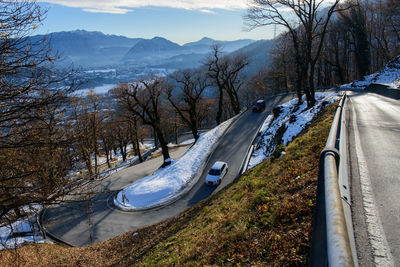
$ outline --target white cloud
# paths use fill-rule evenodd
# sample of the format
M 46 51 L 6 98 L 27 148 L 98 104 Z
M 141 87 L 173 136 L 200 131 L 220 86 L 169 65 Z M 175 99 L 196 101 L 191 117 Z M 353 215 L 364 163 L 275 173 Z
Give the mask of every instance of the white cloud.
M 204 13 L 211 14 L 218 14 L 214 11 L 209 9 L 199 9 L 199 11 Z
M 124 14 L 129 12 L 136 8 L 151 6 L 154 7 L 165 7 L 192 10 L 198 10 L 202 12 L 212 12 L 212 9 L 223 9 L 228 10 L 243 9 L 247 9 L 247 0 L 111 0 L 113 1 L 107 0 L 38 0 L 38 2 L 44 2 L 62 5 L 69 7 L 81 8 L 85 11 L 90 12 Z
M 84 11 L 92 13 L 103 13 L 120 14 L 125 14 L 132 11 L 133 10 L 122 8 L 114 8 L 110 7 L 112 8 L 100 8 L 102 9 L 96 8 L 83 8 Z

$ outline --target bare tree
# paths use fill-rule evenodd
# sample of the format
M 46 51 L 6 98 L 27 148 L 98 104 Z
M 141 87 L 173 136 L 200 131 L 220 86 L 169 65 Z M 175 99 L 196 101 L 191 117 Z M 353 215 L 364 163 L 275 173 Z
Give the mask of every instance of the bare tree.
M 365 22 L 364 26 L 368 34 L 369 39 L 371 66 L 371 71 L 374 72 L 381 68 L 394 57 L 398 55 L 400 51 L 399 45 L 400 41 L 400 17 L 399 13 L 400 9 L 400 2 L 397 0 L 381 0 L 379 1 L 363 1 L 357 2 L 358 10 L 352 10 L 352 12 L 356 12 L 360 9 L 364 11 Z M 351 3 L 353 1 L 347 1 L 345 4 Z
M 208 75 L 212 80 L 218 91 L 218 109 L 216 119 L 217 124 L 220 124 L 222 116 L 224 100 L 224 92 L 226 92 L 229 98 L 231 106 L 235 114 L 239 114 L 241 107 L 238 92 L 243 85 L 243 81 L 240 76 L 241 71 L 250 63 L 244 55 L 240 55 L 233 57 L 223 56 L 219 45 L 214 45 L 212 48 L 212 52 L 209 56 L 204 64 L 206 67 Z
M 289 82 L 295 70 L 297 78 L 296 84 L 299 99 L 305 91 L 307 98 L 312 96 L 312 88 L 314 84 L 323 85 L 341 84 L 362 78 L 369 73 L 378 71 L 389 61 L 400 52 L 398 34 L 400 17 L 396 11 L 400 8 L 400 2 L 395 0 L 367 1 L 348 0 L 336 6 L 337 16 L 332 16 L 328 25 L 323 23 L 326 19 L 315 25 L 314 42 L 311 46 L 307 44 L 308 36 L 305 25 L 297 15 L 289 16 L 281 9 L 277 9 L 276 13 L 282 11 L 281 17 L 275 17 L 274 20 L 287 19 L 293 27 L 279 37 L 287 44 L 285 38 L 289 37 L 291 44 L 287 46 L 288 50 L 283 53 L 280 47 L 273 52 L 270 76 L 274 83 L 279 83 L 282 72 L 281 63 L 289 63 L 287 70 L 290 70 L 285 76 L 289 75 Z M 317 18 L 329 13 L 331 6 L 320 4 L 327 9 L 317 12 Z M 264 13 L 254 13 L 260 15 L 258 23 L 262 23 Z M 263 22 L 272 24 L 278 22 L 269 20 Z M 255 25 L 255 21 L 251 21 L 252 28 L 262 24 Z M 311 55 L 311 65 L 307 57 L 307 53 Z M 311 53 L 307 52 L 307 47 L 312 47 Z M 280 1 L 275 1 L 276 5 L 283 3 Z M 294 64 L 290 61 L 291 57 L 295 60 Z M 293 4 L 299 5 L 304 2 L 297 2 Z M 310 94 L 306 94 L 309 87 Z M 296 39 L 298 45 L 296 49 Z M 297 9 L 301 10 L 300 5 Z M 319 51 L 320 43 L 322 46 Z
M 127 157 L 127 150 L 128 144 L 130 140 L 130 134 L 128 133 L 129 129 L 129 121 L 126 117 L 122 116 L 117 116 L 114 120 L 114 127 L 116 140 L 119 147 L 120 151 L 123 161 L 126 161 Z
M 151 126 L 156 134 L 161 146 L 164 162 L 162 168 L 170 164 L 170 159 L 167 139 L 162 125 L 163 121 L 163 104 L 161 100 L 162 92 L 167 86 L 162 78 L 154 78 L 149 81 L 143 80 L 139 82 L 127 84 L 121 84 L 115 89 L 114 93 L 124 106 L 132 115 L 137 116 L 143 121 L 143 123 Z
M 326 64 L 330 65 L 332 69 L 332 74 L 336 75 L 332 80 L 336 83 L 343 84 L 353 78 L 350 73 L 352 69 L 350 62 L 351 62 L 351 52 L 350 48 L 353 43 L 349 34 L 343 27 L 341 23 L 343 21 L 336 19 L 329 27 L 327 37 L 327 41 L 325 45 L 325 49 L 324 51 L 326 55 L 322 56 L 326 59 Z
M 308 106 L 314 105 L 315 101 L 314 78 L 315 66 L 319 58 L 322 48 L 328 24 L 340 0 L 337 0 L 326 4 L 324 0 L 303 0 L 299 1 L 287 0 L 252 0 L 245 19 L 251 29 L 254 28 L 269 25 L 278 25 L 284 27 L 290 35 L 293 43 L 297 67 L 297 86 L 299 101 L 301 101 L 301 89 L 305 92 L 307 99 Z
M 128 125 L 129 135 L 133 150 L 138 157 L 139 162 L 143 162 L 144 160 L 141 153 L 140 146 L 139 138 L 141 137 L 141 126 L 139 123 L 138 117 L 136 116 L 127 116 L 128 120 Z
M 370 69 L 371 62 L 370 57 L 370 44 L 367 29 L 367 25 L 366 16 L 365 12 L 360 4 L 356 3 L 346 3 L 351 7 L 338 13 L 340 14 L 341 25 L 343 30 L 351 34 L 354 54 L 357 68 L 358 72 L 358 78 L 362 78 L 369 73 Z
M 114 125 L 113 118 L 109 114 L 103 122 L 100 131 L 100 141 L 103 152 L 106 154 L 106 159 L 107 165 L 110 169 L 111 168 L 112 152 L 113 148 L 115 145 L 116 141 L 115 134 L 113 128 L 113 123 Z
M 103 114 L 100 114 L 100 96 L 95 94 L 92 90 L 87 97 L 77 97 L 73 99 L 72 112 L 72 119 L 74 120 L 75 146 L 80 159 L 85 164 L 90 177 L 94 175 L 98 176 L 98 162 L 99 148 L 100 130 L 102 122 L 104 118 Z
M 176 87 L 170 86 L 167 91 L 167 97 L 169 101 L 184 122 L 191 130 L 196 142 L 199 137 L 198 130 L 202 117 L 201 103 L 203 102 L 203 94 L 205 90 L 209 85 L 207 77 L 202 73 L 196 73 L 193 71 L 185 70 L 176 72 L 174 76 L 172 77 L 176 83 Z M 178 88 L 178 91 L 173 90 Z
M 53 62 L 55 58 L 47 43 L 40 41 L 34 42 L 29 37 L 41 23 L 44 13 L 36 3 L 29 1 L 10 1 L 0 1 L 0 31 L 1 35 L 0 50 L 0 177 L 0 219 L 10 219 L 14 220 L 24 216 L 25 211 L 24 206 L 32 204 L 43 204 L 52 203 L 65 193 L 62 189 L 69 181 L 64 178 L 71 166 L 72 159 L 69 149 L 69 137 L 68 128 L 64 128 L 65 118 L 64 106 L 68 101 L 67 95 L 73 90 L 74 84 L 66 82 L 72 80 L 72 74 L 59 73 L 54 71 Z
M 392 56 L 396 56 L 400 53 L 400 49 L 398 45 L 394 45 L 400 43 L 400 1 L 398 0 L 387 0 L 384 6 L 384 11 L 386 15 L 385 18 L 386 23 L 385 32 L 386 32 L 391 36 L 392 50 Z
M 296 70 L 296 61 L 293 59 L 296 57 L 290 35 L 286 33 L 279 35 L 275 40 L 275 44 L 274 48 L 270 51 L 271 61 L 267 75 L 267 79 L 268 79 L 270 83 L 272 88 L 282 89 L 283 88 L 288 88 L 291 83 L 293 79 L 293 70 Z
M 399 40 L 396 33 L 396 26 L 391 24 L 400 16 L 395 11 L 400 8 L 399 2 L 390 0 L 376 1 L 367 1 L 347 0 L 338 7 L 339 12 L 327 29 L 327 36 L 323 51 L 322 59 L 318 64 L 319 71 L 325 70 L 325 77 L 329 76 L 329 71 L 335 75 L 330 79 L 335 83 L 341 84 L 362 78 L 369 73 L 378 71 L 399 52 Z

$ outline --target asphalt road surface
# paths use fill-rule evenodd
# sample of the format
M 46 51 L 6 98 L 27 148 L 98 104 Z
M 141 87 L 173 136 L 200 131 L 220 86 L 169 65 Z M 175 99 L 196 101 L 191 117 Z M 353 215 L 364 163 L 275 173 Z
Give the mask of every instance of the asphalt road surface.
M 352 213 L 356 244 L 359 261 L 359 266 L 400 266 L 400 133 L 400 101 L 375 94 L 362 92 L 352 92 L 349 97 L 347 113 L 349 120 L 348 130 L 349 138 L 349 159 L 352 189 Z
M 255 134 L 273 107 L 294 98 L 293 94 L 268 97 L 266 101 L 266 109 L 259 113 L 254 113 L 250 110 L 241 115 L 231 126 L 223 136 L 210 157 L 208 163 L 199 180 L 187 194 L 172 204 L 162 207 L 145 211 L 127 212 L 116 209 L 112 203 L 113 196 L 121 189 L 131 183 L 155 171 L 162 164 L 150 161 L 137 165 L 119 172 L 104 180 L 89 185 L 95 191 L 91 201 L 80 201 L 46 209 L 43 215 L 42 222 L 48 232 L 59 239 L 75 246 L 82 246 L 97 242 L 103 241 L 129 231 L 159 222 L 177 215 L 183 211 L 233 182 L 238 175 L 249 147 Z M 212 164 L 219 159 L 228 163 L 229 169 L 221 184 L 216 187 L 211 187 L 204 184 L 205 177 Z

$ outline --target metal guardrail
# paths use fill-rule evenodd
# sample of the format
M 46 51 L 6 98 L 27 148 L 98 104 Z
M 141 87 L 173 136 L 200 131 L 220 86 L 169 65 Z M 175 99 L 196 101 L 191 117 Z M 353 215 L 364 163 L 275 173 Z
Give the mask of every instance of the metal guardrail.
M 238 177 L 247 171 L 250 160 L 257 145 L 257 142 L 259 142 L 259 139 L 261 135 L 261 129 L 264 123 L 262 123 L 257 130 L 257 131 L 252 139 L 252 143 L 248 149 L 246 156 L 247 155 L 242 163 Z
M 326 145 L 320 156 L 316 209 L 314 215 L 310 262 L 310 266 L 358 266 L 357 258 L 355 249 L 350 212 L 350 206 L 347 182 L 347 171 L 346 158 L 347 149 L 342 139 L 345 139 L 345 120 L 343 111 L 346 99 L 346 94 L 344 94 L 337 108 Z

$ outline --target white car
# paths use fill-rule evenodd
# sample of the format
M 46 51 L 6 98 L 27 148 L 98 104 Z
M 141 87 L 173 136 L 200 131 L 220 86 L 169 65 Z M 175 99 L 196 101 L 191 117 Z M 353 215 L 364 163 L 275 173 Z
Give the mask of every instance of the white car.
M 216 185 L 220 184 L 222 179 L 226 174 L 228 170 L 228 164 L 225 162 L 220 161 L 216 161 L 209 171 L 207 176 L 206 177 L 205 183 L 208 185 Z

